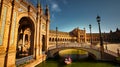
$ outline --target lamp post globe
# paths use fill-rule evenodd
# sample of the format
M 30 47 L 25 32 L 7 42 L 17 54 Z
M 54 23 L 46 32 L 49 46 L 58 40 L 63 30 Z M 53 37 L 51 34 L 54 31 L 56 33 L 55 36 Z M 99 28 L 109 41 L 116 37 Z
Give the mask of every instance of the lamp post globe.
M 91 24 L 89 24 L 89 28 L 91 29 Z
M 96 19 L 98 23 L 99 21 L 99 24 L 101 20 L 100 16 L 97 16 Z

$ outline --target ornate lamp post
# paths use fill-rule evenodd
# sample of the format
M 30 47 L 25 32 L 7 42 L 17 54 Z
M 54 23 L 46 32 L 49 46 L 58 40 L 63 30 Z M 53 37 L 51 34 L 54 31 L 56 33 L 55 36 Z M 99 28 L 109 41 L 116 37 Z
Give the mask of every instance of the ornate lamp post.
M 99 29 L 100 42 L 100 46 L 101 56 L 101 60 L 103 56 L 104 47 L 103 46 L 103 41 L 101 32 L 100 23 L 100 19 L 101 21 L 100 16 L 97 16 L 96 19 L 98 23 Z
M 57 49 L 58 41 L 57 42 L 58 38 L 57 40 L 58 36 L 58 27 L 56 27 L 56 47 Z
M 91 29 L 91 27 L 92 29 L 91 24 L 89 24 L 90 33 L 90 37 L 91 47 L 92 45 L 92 34 Z

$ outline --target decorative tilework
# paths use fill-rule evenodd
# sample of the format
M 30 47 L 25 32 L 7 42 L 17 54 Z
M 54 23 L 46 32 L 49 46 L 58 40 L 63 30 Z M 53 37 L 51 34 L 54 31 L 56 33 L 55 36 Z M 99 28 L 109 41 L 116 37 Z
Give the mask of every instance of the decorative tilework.
M 7 11 L 7 7 L 4 7 L 4 11 L 2 21 L 0 32 L 0 45 L 2 45 L 3 39 L 4 31 L 6 20 Z
M 10 45 L 12 45 L 14 41 L 14 36 L 16 23 L 16 18 L 17 14 L 18 13 L 14 12 L 13 19 L 12 27 L 11 34 Z

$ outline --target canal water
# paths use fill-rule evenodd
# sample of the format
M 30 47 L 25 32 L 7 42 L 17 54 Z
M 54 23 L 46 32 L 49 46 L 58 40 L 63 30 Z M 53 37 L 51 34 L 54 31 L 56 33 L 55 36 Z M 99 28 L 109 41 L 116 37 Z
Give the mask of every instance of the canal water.
M 68 65 L 67 65 L 62 62 L 58 60 L 53 59 L 49 59 L 45 61 L 36 66 L 37 67 L 120 67 L 120 64 L 115 63 L 111 62 L 105 62 L 95 61 L 91 60 L 93 61 L 87 60 L 75 61 Z
M 120 67 L 120 64 L 115 63 L 111 62 L 106 62 L 93 60 L 95 59 L 91 56 L 90 56 L 88 52 L 82 50 L 74 49 L 65 49 L 67 50 L 63 50 L 59 51 L 59 52 L 54 58 L 48 59 L 45 61 L 37 65 L 36 67 Z M 68 65 L 65 64 L 64 61 L 67 56 L 68 58 L 68 56 L 72 58 L 72 63 Z

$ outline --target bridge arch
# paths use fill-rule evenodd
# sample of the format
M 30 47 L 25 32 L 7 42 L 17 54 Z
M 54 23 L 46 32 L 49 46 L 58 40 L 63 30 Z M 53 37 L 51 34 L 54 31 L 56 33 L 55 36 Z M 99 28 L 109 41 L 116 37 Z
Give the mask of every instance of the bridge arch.
M 83 48 L 73 47 L 65 47 L 63 48 L 58 48 L 50 50 L 48 50 L 48 57 L 49 57 L 53 58 L 58 52 L 59 54 L 59 51 L 67 49 L 76 49 L 85 51 L 89 53 L 89 55 L 91 55 L 94 59 L 99 60 L 101 59 L 100 52 L 97 51 L 92 49 L 87 48 Z
M 105 48 L 103 52 L 102 51 L 102 56 L 101 53 L 100 48 L 95 46 L 91 46 L 83 43 L 84 44 L 80 43 L 82 44 L 76 43 L 68 43 L 66 44 L 61 44 L 60 46 L 60 44 L 56 46 L 50 46 L 47 53 L 48 55 L 48 57 L 54 57 L 54 54 L 62 50 L 67 49 L 78 49 L 83 50 L 89 52 L 93 57 L 94 55 L 93 59 L 94 58 L 97 60 L 104 60 L 111 61 L 116 60 L 116 57 L 118 57 L 118 54 L 113 52 L 109 50 L 105 50 Z
M 60 52 L 63 50 L 64 51 L 65 50 L 69 50 L 70 49 L 74 50 L 74 49 L 78 51 L 82 51 L 83 53 L 83 51 L 88 53 L 83 54 L 76 54 L 76 58 L 78 59 L 78 57 L 81 57 L 80 55 L 82 55 L 82 56 L 82 58 L 80 59 L 90 57 L 93 59 L 98 60 L 98 57 L 94 54 L 89 51 L 89 52 L 83 49 L 70 48 L 65 48 L 67 49 L 63 49 L 59 51 L 58 51 L 53 54 L 54 57 L 57 57 L 59 55 L 63 57 L 69 56 L 69 54 L 65 54 L 67 55 L 65 56 L 60 55 Z M 71 55 L 72 55 L 72 54 L 71 53 Z M 83 56 L 84 54 L 84 57 Z

